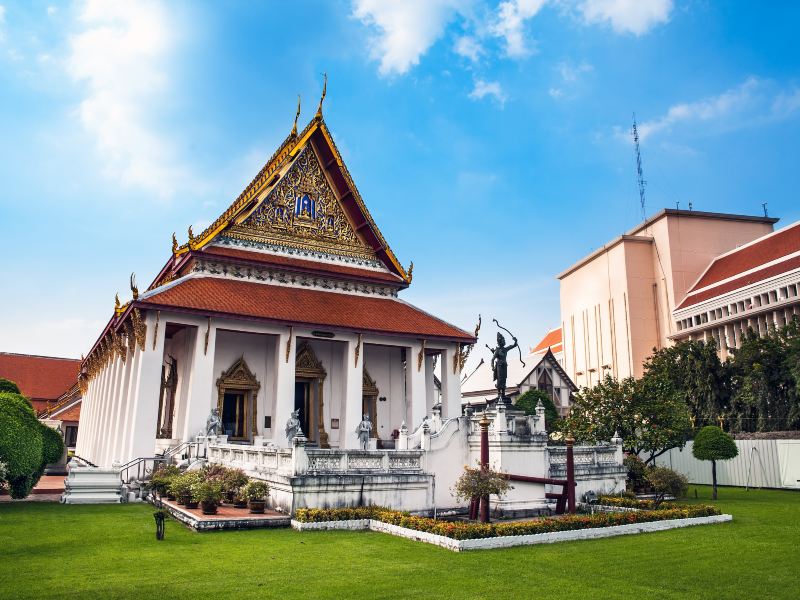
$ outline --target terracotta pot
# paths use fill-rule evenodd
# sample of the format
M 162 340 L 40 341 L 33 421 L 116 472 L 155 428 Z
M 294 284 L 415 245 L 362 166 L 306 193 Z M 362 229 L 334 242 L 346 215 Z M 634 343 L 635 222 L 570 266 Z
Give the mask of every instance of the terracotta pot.
M 217 503 L 213 501 L 201 501 L 201 506 L 202 514 L 206 515 L 210 515 L 217 514 Z
M 249 508 L 249 512 L 253 514 L 263 514 L 265 509 L 266 501 L 257 501 L 251 500 L 248 504 Z
M 247 501 L 241 500 L 238 501 L 234 500 L 233 505 L 234 508 L 241 509 L 248 508 L 248 504 Z

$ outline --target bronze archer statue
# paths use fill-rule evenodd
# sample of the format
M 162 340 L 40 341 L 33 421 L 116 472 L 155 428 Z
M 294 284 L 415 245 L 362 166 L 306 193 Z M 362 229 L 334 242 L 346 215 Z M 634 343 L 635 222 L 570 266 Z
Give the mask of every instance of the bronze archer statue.
M 513 338 L 513 345 L 505 346 L 505 338 L 499 331 L 497 334 L 497 348 L 491 348 L 487 343 L 486 347 L 492 352 L 491 366 L 493 371 L 493 378 L 496 383 L 496 388 L 498 392 L 497 401 L 509 402 L 505 395 L 506 391 L 508 363 L 507 356 L 508 352 L 516 347 L 520 353 L 520 362 L 525 366 L 519 347 L 517 338 L 508 330 L 499 325 L 498 319 L 493 319 L 500 329 L 504 329 Z

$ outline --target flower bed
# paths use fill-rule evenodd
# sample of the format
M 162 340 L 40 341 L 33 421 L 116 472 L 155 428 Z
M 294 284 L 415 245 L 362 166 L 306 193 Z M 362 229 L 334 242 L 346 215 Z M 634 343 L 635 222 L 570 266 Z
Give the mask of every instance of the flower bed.
M 568 515 L 557 517 L 548 517 L 530 521 L 503 523 L 474 523 L 442 521 L 374 507 L 368 507 L 348 509 L 298 509 L 295 516 L 297 522 L 319 522 L 364 519 L 371 519 L 404 528 L 446 537 L 451 539 L 462 540 L 527 535 L 618 526 L 659 521 L 715 516 L 721 513 L 716 507 L 705 505 L 691 505 L 665 509 L 615 513 L 602 512 L 591 515 Z

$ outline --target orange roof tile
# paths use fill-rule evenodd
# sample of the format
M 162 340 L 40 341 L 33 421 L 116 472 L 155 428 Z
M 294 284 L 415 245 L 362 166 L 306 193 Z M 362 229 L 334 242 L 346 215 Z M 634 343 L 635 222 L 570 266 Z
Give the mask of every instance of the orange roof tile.
M 77 380 L 80 367 L 80 360 L 74 359 L 61 358 L 9 353 L 0 353 L 0 376 L 16 383 L 24 395 L 31 399 L 35 409 L 43 409 L 46 402 L 55 400 L 71 388 Z
M 187 279 L 145 298 L 141 298 L 135 303 L 143 307 L 174 308 L 209 314 L 234 316 L 292 324 L 300 324 L 399 335 L 448 339 L 471 343 L 475 341 L 472 335 L 441 320 L 405 302 L 395 299 L 306 289 L 211 277 Z
M 531 353 L 537 353 L 541 351 L 546 351 L 549 347 L 554 352 L 559 352 L 561 348 L 556 349 L 555 347 L 562 345 L 562 331 L 560 327 L 548 332 L 538 344 L 532 349 Z
M 692 289 L 700 289 L 776 260 L 800 250 L 800 220 L 798 222 L 765 236 L 734 250 L 717 257 L 697 282 Z

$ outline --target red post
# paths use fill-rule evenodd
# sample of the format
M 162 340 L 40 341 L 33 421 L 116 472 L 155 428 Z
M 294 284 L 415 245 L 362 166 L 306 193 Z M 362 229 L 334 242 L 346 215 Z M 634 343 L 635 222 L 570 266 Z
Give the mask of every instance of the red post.
M 574 458 L 573 450 L 574 440 L 571 433 L 566 437 L 566 459 L 567 497 L 567 508 L 569 513 L 573 515 L 576 511 L 575 492 Z
M 479 423 L 480 427 L 480 464 L 482 470 L 487 470 L 489 466 L 489 457 L 488 428 L 490 423 L 485 413 Z M 484 523 L 489 523 L 489 496 L 487 495 L 480 498 L 480 521 Z

